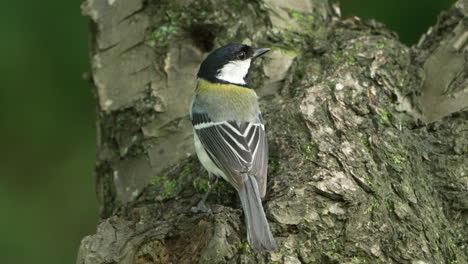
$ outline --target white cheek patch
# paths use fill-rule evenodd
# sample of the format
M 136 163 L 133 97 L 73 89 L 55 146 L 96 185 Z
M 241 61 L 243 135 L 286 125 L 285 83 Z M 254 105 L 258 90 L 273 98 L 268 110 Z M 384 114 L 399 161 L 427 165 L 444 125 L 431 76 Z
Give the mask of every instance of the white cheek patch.
M 251 63 L 251 59 L 246 59 L 248 60 L 242 60 L 232 61 L 225 65 L 223 67 L 218 73 L 216 77 L 217 78 L 224 81 L 231 83 L 244 85 L 246 84 L 244 79 L 248 73 Z

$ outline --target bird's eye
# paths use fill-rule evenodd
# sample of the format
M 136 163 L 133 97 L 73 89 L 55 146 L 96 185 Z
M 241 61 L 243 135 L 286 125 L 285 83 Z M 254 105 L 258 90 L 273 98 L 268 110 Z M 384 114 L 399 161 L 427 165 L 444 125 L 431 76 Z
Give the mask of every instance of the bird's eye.
M 237 59 L 242 60 L 246 59 L 246 53 L 242 51 L 237 54 Z

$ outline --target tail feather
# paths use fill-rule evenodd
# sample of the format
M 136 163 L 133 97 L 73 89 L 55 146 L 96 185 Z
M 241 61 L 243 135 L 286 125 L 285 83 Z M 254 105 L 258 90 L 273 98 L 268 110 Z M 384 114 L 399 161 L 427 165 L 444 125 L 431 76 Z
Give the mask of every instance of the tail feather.
M 264 212 L 257 184 L 255 177 L 244 174 L 243 177 L 244 182 L 243 187 L 239 192 L 240 197 L 246 221 L 248 241 L 253 249 L 258 252 L 269 252 L 277 250 L 277 246 L 272 234 Z

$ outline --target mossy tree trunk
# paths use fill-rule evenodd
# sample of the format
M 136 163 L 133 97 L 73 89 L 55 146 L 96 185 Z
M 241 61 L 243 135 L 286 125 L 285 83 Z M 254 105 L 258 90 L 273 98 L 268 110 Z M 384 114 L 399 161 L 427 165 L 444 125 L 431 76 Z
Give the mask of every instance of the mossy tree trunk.
M 280 1 L 204 0 L 86 0 L 82 6 L 83 13 L 90 17 L 92 78 L 95 85 L 98 105 L 96 186 L 101 218 L 96 234 L 83 238 L 76 263 L 91 264 L 122 263 L 467 263 L 468 157 L 468 69 L 468 0 L 458 0 L 450 10 L 441 14 L 436 22 L 413 48 L 399 42 L 395 34 L 376 21 L 362 21 L 357 18 L 341 19 L 339 8 L 323 0 Z M 223 181 L 218 184 L 209 199 L 212 214 L 192 213 L 191 209 L 201 197 L 207 186 L 207 176 L 194 154 L 188 111 L 199 63 L 211 49 L 232 42 L 243 42 L 258 47 L 271 47 L 274 51 L 257 63 L 252 84 L 259 94 L 267 126 L 270 149 L 268 190 L 264 205 L 274 235 L 281 250 L 271 254 L 255 254 L 247 245 L 243 218 L 234 190 Z

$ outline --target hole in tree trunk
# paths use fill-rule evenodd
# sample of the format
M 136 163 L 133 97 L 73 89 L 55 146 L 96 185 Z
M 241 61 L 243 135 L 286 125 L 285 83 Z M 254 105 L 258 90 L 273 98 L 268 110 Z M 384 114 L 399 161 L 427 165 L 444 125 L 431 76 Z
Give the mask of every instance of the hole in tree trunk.
M 207 52 L 212 50 L 214 46 L 214 40 L 216 36 L 215 33 L 217 30 L 214 26 L 210 25 L 193 25 L 190 29 L 190 33 L 191 37 L 194 41 L 196 46 L 202 51 Z

